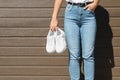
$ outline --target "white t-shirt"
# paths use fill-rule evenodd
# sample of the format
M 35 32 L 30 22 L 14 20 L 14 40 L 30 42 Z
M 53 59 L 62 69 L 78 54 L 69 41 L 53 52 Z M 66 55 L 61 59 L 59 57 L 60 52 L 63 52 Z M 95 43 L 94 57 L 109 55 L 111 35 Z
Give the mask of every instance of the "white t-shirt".
M 68 2 L 79 3 L 91 2 L 95 1 L 93 0 L 65 0 Z

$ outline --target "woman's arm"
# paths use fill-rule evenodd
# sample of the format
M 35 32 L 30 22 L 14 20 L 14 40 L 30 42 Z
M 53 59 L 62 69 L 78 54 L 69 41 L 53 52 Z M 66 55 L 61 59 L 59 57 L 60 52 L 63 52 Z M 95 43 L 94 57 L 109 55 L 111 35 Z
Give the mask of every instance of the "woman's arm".
M 51 21 L 50 24 L 50 28 L 53 32 L 54 31 L 57 29 L 58 25 L 58 16 L 61 5 L 63 0 L 55 0 L 54 7 L 54 8 Z
M 94 11 L 99 3 L 100 0 L 94 0 L 93 3 L 86 5 L 84 9 L 87 9 L 88 8 L 92 11 Z

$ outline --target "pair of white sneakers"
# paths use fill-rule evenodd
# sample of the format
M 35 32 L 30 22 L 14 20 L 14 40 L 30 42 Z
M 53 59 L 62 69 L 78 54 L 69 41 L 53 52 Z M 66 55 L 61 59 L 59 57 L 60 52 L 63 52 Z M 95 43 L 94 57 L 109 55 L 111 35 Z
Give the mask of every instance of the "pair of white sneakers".
M 66 42 L 65 35 L 64 31 L 59 28 L 57 28 L 59 29 L 53 32 L 50 30 L 49 31 L 47 37 L 46 47 L 46 51 L 49 53 L 55 53 L 53 52 L 61 53 L 65 51 L 66 47 Z

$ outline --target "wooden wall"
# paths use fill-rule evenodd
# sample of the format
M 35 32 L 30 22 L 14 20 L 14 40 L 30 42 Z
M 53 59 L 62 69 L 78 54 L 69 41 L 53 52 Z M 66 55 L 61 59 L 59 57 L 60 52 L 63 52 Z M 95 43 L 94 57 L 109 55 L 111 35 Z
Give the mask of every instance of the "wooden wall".
M 0 80 L 69 80 L 68 69 L 68 57 L 67 50 L 62 54 L 48 54 L 45 49 L 46 37 L 49 27 L 50 20 L 52 13 L 54 0 L 0 0 Z M 120 80 L 120 21 L 120 0 L 101 0 L 100 5 L 96 10 L 96 15 L 100 15 L 95 17 L 97 17 L 98 29 L 97 36 L 95 53 L 96 61 L 96 80 Z M 62 28 L 63 26 L 63 19 L 64 15 L 65 1 L 64 2 L 59 15 L 60 25 Z

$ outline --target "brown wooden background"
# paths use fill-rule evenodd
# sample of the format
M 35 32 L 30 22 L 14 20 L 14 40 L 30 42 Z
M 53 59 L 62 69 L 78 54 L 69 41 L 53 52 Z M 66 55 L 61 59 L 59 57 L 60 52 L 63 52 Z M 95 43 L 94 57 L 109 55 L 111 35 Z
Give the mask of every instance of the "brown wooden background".
M 61 54 L 50 54 L 46 53 L 45 48 L 46 36 L 49 28 L 49 24 L 52 13 L 54 0 L 0 0 L 0 80 L 69 80 L 68 69 L 68 58 L 67 49 L 65 53 Z M 96 44 L 95 54 L 96 60 L 96 80 L 120 80 L 120 0 L 101 0 L 100 5 L 96 10 L 97 19 L 98 25 L 98 30 Z M 64 2 L 60 12 L 59 18 L 60 22 L 60 26 L 64 27 L 63 26 L 63 19 L 64 15 L 65 1 Z

